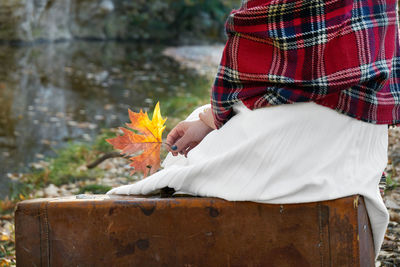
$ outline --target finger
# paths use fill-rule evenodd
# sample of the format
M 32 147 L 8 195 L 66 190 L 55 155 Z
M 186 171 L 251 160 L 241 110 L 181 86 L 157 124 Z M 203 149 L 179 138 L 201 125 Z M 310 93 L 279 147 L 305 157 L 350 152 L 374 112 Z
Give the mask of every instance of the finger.
M 180 139 L 183 134 L 183 133 L 179 128 L 178 130 L 178 126 L 176 126 L 176 127 L 172 129 L 170 133 L 169 133 L 167 137 L 166 142 L 169 146 L 171 146 L 179 139 Z
M 171 145 L 165 142 L 165 147 L 168 152 L 174 153 L 175 146 L 173 145 Z
M 185 155 L 186 158 L 188 154 L 194 147 L 196 147 L 199 143 L 197 142 L 191 142 L 188 146 L 186 150 L 184 155 Z
M 168 144 L 166 144 L 166 145 L 168 152 L 170 152 L 173 156 L 177 156 L 178 154 L 178 152 L 176 152 L 176 147 L 175 145 L 171 146 Z
M 178 139 L 174 145 L 178 148 L 174 151 L 176 152 L 184 154 L 189 144 L 190 142 L 191 144 L 191 137 L 187 134 L 185 135 L 183 135 L 179 140 Z
M 177 150 L 173 149 L 176 142 L 178 140 L 185 134 L 185 129 L 183 125 L 182 124 L 178 124 L 175 128 L 171 130 L 171 131 L 168 135 L 166 141 L 166 143 L 168 146 L 167 150 L 170 152 L 174 152 Z
M 179 154 L 176 152 L 170 152 L 173 156 L 177 156 Z

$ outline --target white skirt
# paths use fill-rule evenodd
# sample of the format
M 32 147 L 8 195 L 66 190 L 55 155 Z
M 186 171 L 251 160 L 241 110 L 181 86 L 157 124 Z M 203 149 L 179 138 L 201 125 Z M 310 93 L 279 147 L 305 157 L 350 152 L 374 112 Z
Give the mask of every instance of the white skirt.
M 374 238 L 376 256 L 380 249 L 388 222 L 388 213 L 379 192 L 378 184 L 383 171 L 387 163 L 388 134 L 387 125 L 376 125 L 360 121 L 339 113 L 329 108 L 311 102 L 283 105 L 264 108 L 251 111 L 242 104 L 235 106 L 235 114 L 221 129 L 211 132 L 197 147 L 190 151 L 187 158 L 181 156 L 173 157 L 170 153 L 164 162 L 164 169 L 145 179 L 131 185 L 122 186 L 111 190 L 107 194 L 138 195 L 147 195 L 165 186 L 189 194 L 207 197 L 216 197 L 232 201 L 249 201 L 280 204 L 310 202 L 329 200 L 356 194 L 364 195 Z M 186 120 L 196 119 L 205 106 L 197 109 Z

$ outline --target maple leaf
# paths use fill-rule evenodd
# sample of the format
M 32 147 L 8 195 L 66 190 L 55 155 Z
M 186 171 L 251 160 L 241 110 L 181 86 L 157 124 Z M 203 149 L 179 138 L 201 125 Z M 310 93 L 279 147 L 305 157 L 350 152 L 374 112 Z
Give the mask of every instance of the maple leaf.
M 122 153 L 128 156 L 133 155 L 129 159 L 133 162 L 130 164 L 134 169 L 131 174 L 137 171 L 143 172 L 145 178 L 149 173 L 151 174 L 155 173 L 160 167 L 160 153 L 162 142 L 162 134 L 165 128 L 165 121 L 167 120 L 162 118 L 160 110 L 159 103 L 157 103 L 154 110 L 152 120 L 149 119 L 147 112 L 143 113 L 142 109 L 138 114 L 129 110 L 129 116 L 131 123 L 127 123 L 126 126 L 131 129 L 120 127 L 119 129 L 125 134 L 111 139 L 107 139 L 106 141 L 111 144 L 114 148 L 122 151 Z M 139 156 L 136 154 L 142 152 Z M 139 132 L 140 134 L 136 133 L 135 131 Z

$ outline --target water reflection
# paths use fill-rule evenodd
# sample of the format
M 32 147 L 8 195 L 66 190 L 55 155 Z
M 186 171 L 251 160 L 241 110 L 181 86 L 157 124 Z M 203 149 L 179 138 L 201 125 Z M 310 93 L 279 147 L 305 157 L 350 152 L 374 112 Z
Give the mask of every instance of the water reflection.
M 26 170 L 29 163 L 49 155 L 54 155 L 54 150 L 71 140 L 89 140 L 103 127 L 117 127 L 127 121 L 127 107 L 137 110 L 154 106 L 154 101 L 160 100 L 162 104 L 179 96 L 189 97 L 193 96 L 204 97 L 208 83 L 192 73 L 180 70 L 178 64 L 160 54 L 162 47 L 136 46 L 132 44 L 110 43 L 73 42 L 29 47 L 0 47 L 0 195 L 7 191 L 7 180 L 6 173 Z M 173 116 L 174 110 L 170 108 L 167 115 Z

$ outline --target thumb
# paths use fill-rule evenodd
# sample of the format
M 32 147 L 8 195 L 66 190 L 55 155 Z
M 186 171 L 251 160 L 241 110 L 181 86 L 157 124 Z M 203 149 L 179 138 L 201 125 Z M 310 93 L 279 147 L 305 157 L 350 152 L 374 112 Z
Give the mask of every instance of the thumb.
M 178 153 L 182 152 L 185 152 L 187 147 L 188 147 L 189 143 L 191 143 L 192 142 L 189 134 L 185 133 L 175 144 L 175 145 L 177 148 L 177 149 L 173 151 Z

